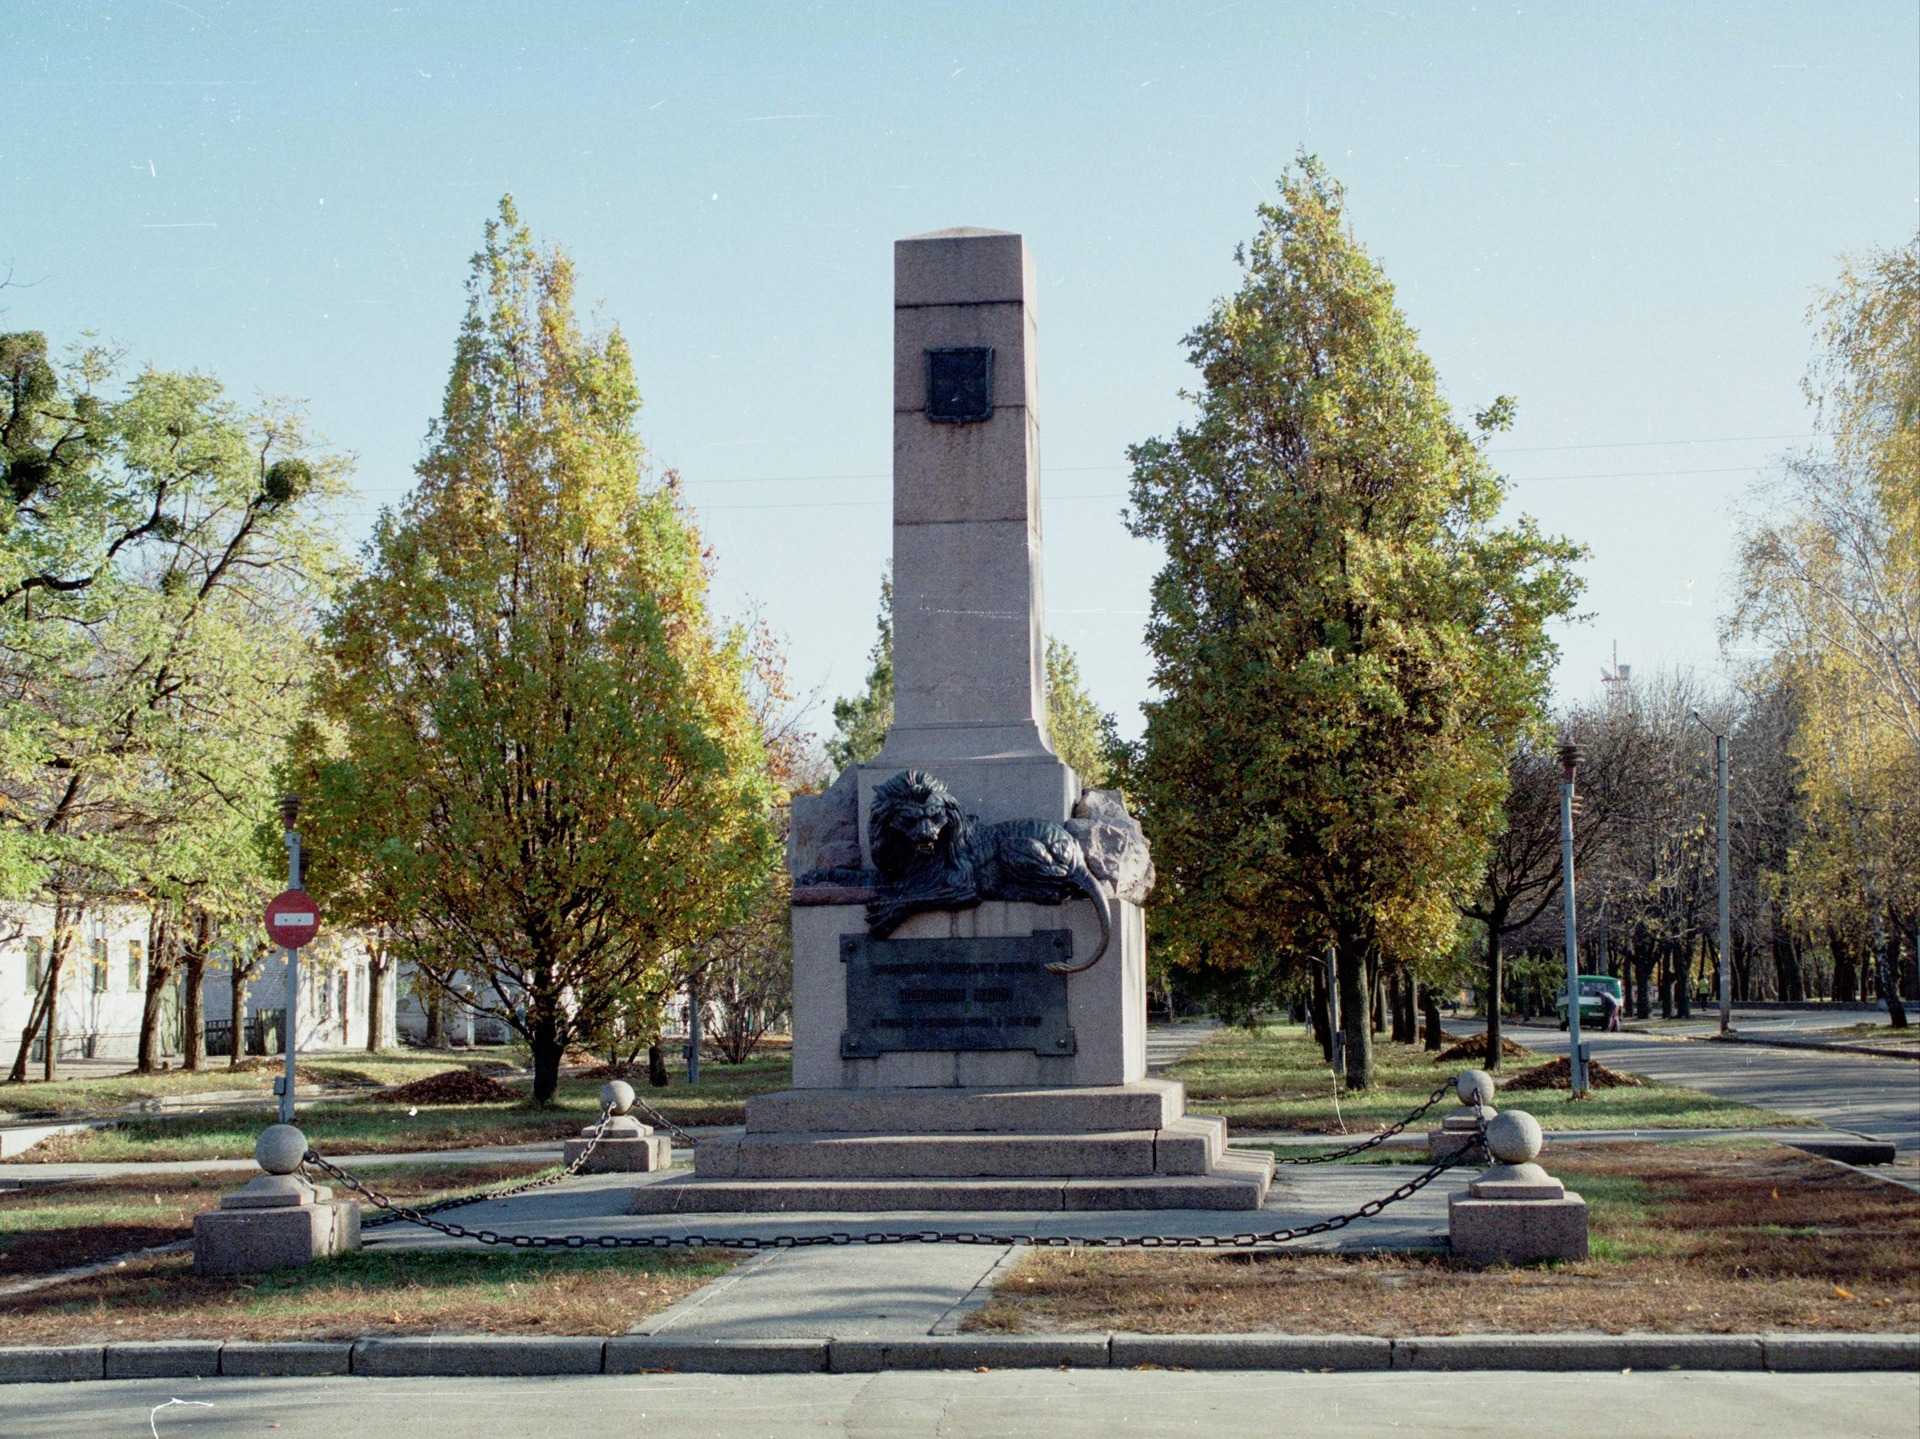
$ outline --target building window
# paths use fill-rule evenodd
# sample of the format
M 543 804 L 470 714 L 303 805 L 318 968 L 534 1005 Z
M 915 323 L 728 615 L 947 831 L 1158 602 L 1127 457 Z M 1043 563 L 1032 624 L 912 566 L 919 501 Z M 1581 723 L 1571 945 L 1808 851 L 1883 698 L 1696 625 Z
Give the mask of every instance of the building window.
M 108 942 L 103 938 L 94 940 L 92 944 L 92 991 L 96 994 L 105 993 L 109 986 Z
M 143 985 L 143 971 L 144 947 L 142 941 L 129 941 L 127 945 L 127 987 L 130 992 L 141 992 Z
M 33 936 L 26 939 L 26 988 L 29 993 L 37 993 L 44 979 L 45 951 L 45 938 L 40 936 Z

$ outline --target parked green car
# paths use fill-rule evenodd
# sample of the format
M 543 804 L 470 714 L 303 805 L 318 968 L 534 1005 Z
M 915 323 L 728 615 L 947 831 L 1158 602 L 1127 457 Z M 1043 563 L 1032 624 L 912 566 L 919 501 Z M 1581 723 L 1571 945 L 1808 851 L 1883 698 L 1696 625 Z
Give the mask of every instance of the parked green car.
M 1620 980 L 1606 975 L 1583 975 L 1578 976 L 1580 999 L 1580 1017 L 1583 1025 L 1601 1020 L 1605 1013 L 1605 1004 L 1602 996 L 1610 994 L 1615 1002 L 1624 1008 L 1624 989 Z M 1567 997 L 1563 990 L 1556 999 L 1556 1009 L 1560 1017 L 1560 1027 L 1566 1028 Z

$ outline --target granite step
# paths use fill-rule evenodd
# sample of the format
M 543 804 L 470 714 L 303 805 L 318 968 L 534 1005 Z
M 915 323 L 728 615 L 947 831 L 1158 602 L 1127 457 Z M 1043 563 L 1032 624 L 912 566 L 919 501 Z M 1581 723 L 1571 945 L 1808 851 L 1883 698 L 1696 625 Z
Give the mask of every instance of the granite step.
M 1121 1177 L 1144 1177 L 1156 1174 L 1156 1131 L 1138 1130 L 1090 1134 L 877 1134 L 853 1133 L 749 1134 L 703 1139 L 695 1151 L 699 1177 L 717 1179 L 990 1179 Z M 1182 1132 L 1175 1137 L 1190 1150 L 1199 1136 Z
M 1271 1167 L 1225 1162 L 1210 1175 L 1055 1179 L 832 1179 L 754 1180 L 673 1178 L 633 1189 L 630 1214 L 784 1213 L 1087 1212 L 1184 1209 L 1243 1211 L 1259 1210 L 1267 1191 Z
M 1157 1174 L 1182 1176 L 1203 1175 L 1212 1171 L 1226 1150 L 1227 1121 L 1219 1116 L 1188 1115 L 1159 1130 L 1155 1137 L 1155 1166 Z
M 1126 1085 L 1066 1088 L 935 1088 L 792 1089 L 747 1100 L 746 1131 L 779 1134 L 840 1132 L 890 1134 L 990 1132 L 1061 1134 L 1163 1129 L 1182 1117 L 1185 1107 L 1184 1085 L 1175 1080 L 1145 1079 Z

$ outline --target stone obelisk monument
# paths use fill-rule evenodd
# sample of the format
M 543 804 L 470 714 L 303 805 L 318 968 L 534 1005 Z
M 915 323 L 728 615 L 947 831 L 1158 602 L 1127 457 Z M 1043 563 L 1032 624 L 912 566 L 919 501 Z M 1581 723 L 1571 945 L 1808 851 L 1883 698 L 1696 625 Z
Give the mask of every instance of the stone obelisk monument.
M 1225 1152 L 1225 1121 L 1185 1114 L 1182 1085 L 1145 1075 L 1145 898 L 1153 879 L 1145 838 L 1115 791 L 1085 790 L 1047 737 L 1034 267 L 1019 234 L 962 228 L 897 241 L 894 258 L 894 721 L 881 751 L 793 807 L 793 1089 L 749 1101 L 745 1133 L 700 1141 L 694 1174 L 636 1188 L 634 1211 L 1258 1208 L 1273 1172 L 1270 1157 Z
M 884 748 L 860 773 L 863 813 L 869 809 L 873 784 L 905 767 L 935 770 L 967 810 L 985 821 L 1043 818 L 1065 821 L 1078 797 L 1078 781 L 1047 738 L 1034 271 L 1022 237 L 1015 234 L 957 229 L 901 241 L 895 247 L 893 412 L 894 718 Z

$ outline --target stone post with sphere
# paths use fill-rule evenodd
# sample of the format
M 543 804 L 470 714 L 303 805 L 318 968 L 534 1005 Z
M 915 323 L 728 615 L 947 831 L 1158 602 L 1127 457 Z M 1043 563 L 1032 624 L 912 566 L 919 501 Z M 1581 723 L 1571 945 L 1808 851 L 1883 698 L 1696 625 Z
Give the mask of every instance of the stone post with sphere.
M 195 1271 L 203 1275 L 222 1275 L 301 1265 L 360 1248 L 360 1210 L 356 1200 L 334 1198 L 331 1188 L 313 1185 L 298 1172 L 309 1147 L 303 1133 L 290 1123 L 269 1125 L 256 1144 L 255 1159 L 262 1172 L 239 1190 L 222 1198 L 219 1209 L 195 1216 L 193 1242 Z
M 629 1113 L 636 1099 L 635 1090 L 624 1081 L 615 1080 L 603 1085 L 600 1096 L 603 1109 L 611 1112 L 603 1125 L 598 1122 L 585 1127 L 578 1138 L 565 1141 L 564 1160 L 571 1167 L 578 1163 L 578 1173 L 649 1172 L 671 1168 L 671 1140 L 635 1118 Z
M 1582 1197 L 1551 1177 L 1536 1161 L 1543 1143 L 1539 1122 L 1525 1111 L 1510 1110 L 1496 1116 L 1487 1127 L 1486 1144 L 1495 1162 L 1467 1185 L 1467 1194 L 1451 1196 L 1449 1207 L 1449 1235 L 1455 1255 L 1476 1264 L 1508 1263 L 1516 1265 L 1553 1259 L 1582 1260 L 1588 1257 L 1588 1206 Z
M 1488 1072 L 1476 1069 L 1462 1072 L 1454 1084 L 1459 1104 L 1445 1116 L 1439 1126 L 1427 1131 L 1427 1148 L 1430 1162 L 1458 1155 L 1468 1162 L 1485 1162 L 1487 1156 L 1481 1137 L 1483 1125 L 1491 1122 L 1497 1114 L 1493 1106 L 1495 1084 Z

